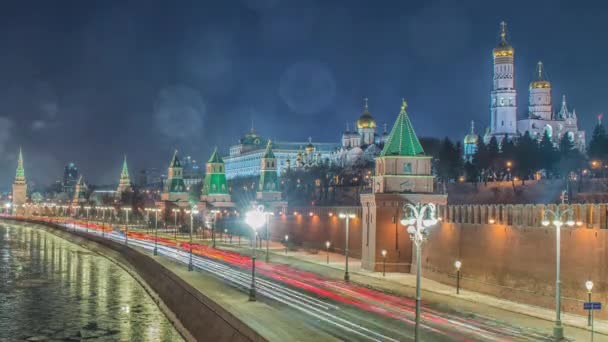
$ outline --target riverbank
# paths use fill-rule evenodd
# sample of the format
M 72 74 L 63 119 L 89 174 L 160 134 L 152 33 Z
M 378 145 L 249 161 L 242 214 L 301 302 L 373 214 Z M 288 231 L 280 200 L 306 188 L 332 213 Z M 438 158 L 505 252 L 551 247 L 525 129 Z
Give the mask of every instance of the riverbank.
M 266 339 L 236 317 L 174 273 L 153 258 L 134 249 L 100 237 L 82 233 L 70 231 L 54 223 L 42 222 L 34 220 L 10 220 L 16 222 L 23 222 L 33 224 L 55 235 L 105 257 L 111 260 L 120 266 L 139 282 L 158 305 L 185 340 L 190 341 L 212 340 L 217 341 L 265 341 Z

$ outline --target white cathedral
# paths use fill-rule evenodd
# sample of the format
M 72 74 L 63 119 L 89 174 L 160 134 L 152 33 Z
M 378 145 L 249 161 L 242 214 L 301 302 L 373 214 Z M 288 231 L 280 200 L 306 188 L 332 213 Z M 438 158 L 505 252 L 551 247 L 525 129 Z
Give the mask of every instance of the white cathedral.
M 575 110 L 569 111 L 564 94 L 562 98 L 560 111 L 554 111 L 551 92 L 551 84 L 547 79 L 544 72 L 542 62 L 538 62 L 536 75 L 536 79 L 529 84 L 529 103 L 526 118 L 517 120 L 517 91 L 514 85 L 514 49 L 507 41 L 506 24 L 502 21 L 500 31 L 500 42 L 493 50 L 494 71 L 493 76 L 493 88 L 491 92 L 491 103 L 490 107 L 491 123 L 484 136 L 484 140 L 487 144 L 492 137 L 496 137 L 499 142 L 506 137 L 513 138 L 523 135 L 527 131 L 534 137 L 540 140 L 546 131 L 556 145 L 565 134 L 570 137 L 579 150 L 584 151 L 585 147 L 585 132 L 578 129 L 578 122 Z M 465 139 L 465 152 L 467 148 L 467 142 L 477 141 L 472 136 L 476 134 L 472 131 Z

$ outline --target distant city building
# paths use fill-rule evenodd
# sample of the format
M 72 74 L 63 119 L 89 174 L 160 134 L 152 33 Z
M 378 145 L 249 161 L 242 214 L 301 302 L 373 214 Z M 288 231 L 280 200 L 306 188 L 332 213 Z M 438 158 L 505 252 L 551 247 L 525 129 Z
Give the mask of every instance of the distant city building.
M 183 177 L 185 185 L 189 188 L 194 185 L 200 184 L 203 180 L 203 171 L 197 161 L 190 156 L 186 156 L 182 162 L 183 170 Z
M 514 49 L 507 41 L 506 23 L 502 22 L 499 45 L 493 49 L 494 70 L 493 75 L 493 87 L 491 93 L 491 124 L 484 137 L 486 144 L 494 136 L 500 143 L 504 137 L 515 138 L 529 132 L 532 136 L 540 140 L 546 131 L 556 145 L 563 136 L 567 135 L 582 152 L 585 148 L 585 132 L 578 129 L 578 123 L 577 116 L 574 110 L 570 111 L 566 103 L 566 95 L 562 96 L 561 108 L 558 112 L 554 112 L 552 104 L 551 85 L 544 73 L 542 61 L 537 63 L 536 79 L 529 84 L 529 102 L 528 111 L 525 119 L 517 120 L 517 93 L 514 83 Z
M 79 174 L 78 170 L 76 166 L 72 161 L 65 166 L 63 178 L 63 191 L 69 194 L 73 193 L 75 185 L 78 180 Z
M 27 183 L 26 181 L 23 163 L 23 158 L 21 149 L 20 147 L 18 158 L 16 171 L 16 175 L 13 183 L 12 192 L 12 202 L 13 212 L 17 215 L 23 214 L 24 210 L 23 206 L 27 200 Z
M 80 175 L 74 187 L 74 194 L 73 198 L 72 203 L 74 206 L 78 206 L 83 203 L 87 202 L 87 192 L 88 188 L 86 184 L 83 179 L 82 175 Z
M 166 178 L 161 172 L 158 168 L 148 168 L 140 170 L 137 179 L 137 184 L 142 188 L 156 188 L 160 189 L 162 185 L 164 179 Z

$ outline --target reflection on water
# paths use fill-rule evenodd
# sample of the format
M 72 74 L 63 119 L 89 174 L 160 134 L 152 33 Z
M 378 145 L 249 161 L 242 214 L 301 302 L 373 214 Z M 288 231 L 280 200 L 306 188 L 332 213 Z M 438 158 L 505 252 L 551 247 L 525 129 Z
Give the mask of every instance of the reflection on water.
M 26 340 L 31 341 L 56 340 L 76 341 L 81 340 L 110 341 L 182 341 L 181 337 L 141 286 L 125 271 L 108 260 L 42 230 L 30 228 L 25 225 L 9 225 L 0 223 L 0 341 Z

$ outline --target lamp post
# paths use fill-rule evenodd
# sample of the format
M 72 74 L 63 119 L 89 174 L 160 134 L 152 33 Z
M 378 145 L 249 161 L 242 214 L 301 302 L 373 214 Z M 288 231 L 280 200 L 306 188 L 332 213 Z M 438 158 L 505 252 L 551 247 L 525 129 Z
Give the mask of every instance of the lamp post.
M 256 258 L 255 251 L 255 237 L 258 229 L 262 227 L 266 220 L 263 206 L 259 206 L 251 210 L 246 213 L 245 221 L 252 229 L 253 240 L 252 251 L 252 268 L 251 285 L 249 295 L 249 301 L 256 301 L 255 269 L 255 262 Z
M 158 238 L 158 212 L 161 210 L 157 208 L 145 208 L 146 212 L 154 212 L 155 214 L 155 241 L 153 254 L 156 255 L 158 254 L 157 246 Z
M 326 263 L 329 264 L 329 249 L 331 245 L 330 241 L 326 241 L 325 246 L 326 246 L 326 250 L 327 254 Z
M 459 260 L 455 261 L 454 265 L 456 269 L 456 275 L 457 281 L 456 279 L 457 284 L 456 289 L 457 294 L 459 294 L 460 284 L 460 270 L 462 265 L 461 261 L 457 261 Z
M 561 321 L 561 291 L 560 268 L 560 236 L 561 228 L 564 224 L 563 217 L 568 214 L 568 218 L 565 224 L 571 227 L 575 224 L 572 217 L 573 211 L 570 209 L 563 210 L 558 206 L 556 210 L 554 211 L 547 209 L 545 210 L 541 224 L 544 226 L 554 225 L 556 229 L 556 319 L 553 331 L 555 340 L 560 341 L 563 339 L 563 327 Z M 550 216 L 552 220 L 549 219 Z
M 198 210 L 194 205 L 190 210 L 186 210 L 185 212 L 190 215 L 190 222 L 189 251 L 189 261 L 188 270 L 191 271 L 193 270 L 193 250 L 192 246 L 193 242 L 193 219 L 194 215 L 198 214 Z
M 381 253 L 383 260 L 383 277 L 385 277 L 386 266 L 386 262 L 387 250 L 385 249 L 384 248 L 381 252 Z
M 269 218 L 275 214 L 271 212 L 264 212 L 265 223 L 266 233 L 266 249 L 265 262 L 268 263 L 269 261 L 269 237 L 270 239 L 269 230 Z
M 340 213 L 339 216 L 340 219 L 345 219 L 345 269 L 344 280 L 348 282 L 350 279 L 349 275 L 348 262 L 349 258 L 348 257 L 349 235 L 349 223 L 350 219 L 354 219 L 355 218 L 355 214 L 351 213 Z
M 287 235 L 286 234 L 284 239 L 285 243 L 285 255 L 287 255 L 288 244 L 289 236 Z
M 5 205 L 7 215 L 11 215 L 10 214 L 11 203 L 9 202 L 8 201 Z
M 127 207 L 120 208 L 125 211 L 126 217 L 125 236 L 125 245 L 128 245 L 128 236 L 129 218 L 129 211 L 133 210 L 131 209 L 133 208 Z
M 421 269 L 421 256 L 422 244 L 426 239 L 428 235 L 428 228 L 436 224 L 437 222 L 435 211 L 436 210 L 435 205 L 431 203 L 425 204 L 415 204 L 406 203 L 403 208 L 404 214 L 409 211 L 409 216 L 403 218 L 400 223 L 407 227 L 407 231 L 416 246 L 416 305 L 415 328 L 415 341 L 420 341 L 419 331 L 420 325 L 420 307 L 421 297 L 420 293 Z
M 172 211 L 174 215 L 174 229 L 175 227 L 174 234 L 174 238 L 177 243 L 177 214 L 180 210 L 176 208 L 173 208 Z
M 216 248 L 216 244 L 215 231 L 216 228 L 217 214 L 221 212 L 220 211 L 216 209 L 213 209 L 209 212 L 211 212 L 213 216 L 211 224 L 212 232 L 212 244 L 213 248 Z
M 591 297 L 593 285 L 594 285 L 592 281 L 588 280 L 585 284 L 586 287 L 588 292 L 588 301 L 590 304 L 591 300 Z M 588 326 L 591 326 L 591 314 L 592 310 L 588 310 Z
M 88 223 L 89 217 L 89 210 L 92 208 L 89 206 L 84 206 L 84 208 L 86 212 L 86 230 L 88 233 L 89 229 L 88 230 L 89 221 Z

